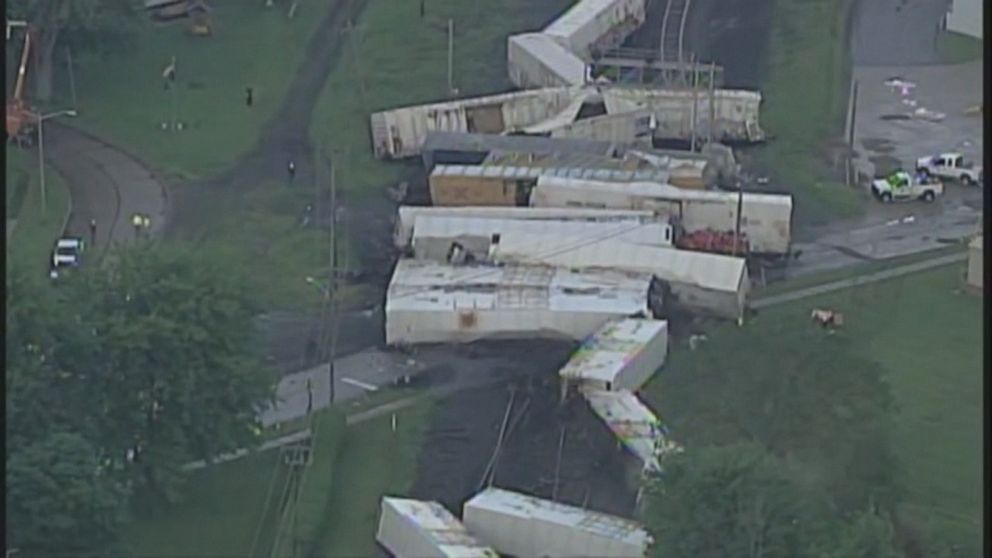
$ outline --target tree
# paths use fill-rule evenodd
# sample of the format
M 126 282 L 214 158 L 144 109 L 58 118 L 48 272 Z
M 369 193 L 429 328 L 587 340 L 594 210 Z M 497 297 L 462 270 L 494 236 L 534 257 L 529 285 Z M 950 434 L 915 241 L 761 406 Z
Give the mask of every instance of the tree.
M 879 364 L 861 356 L 857 346 L 841 330 L 830 336 L 801 316 L 776 316 L 773 322 L 757 323 L 745 332 L 733 327 L 713 332 L 702 350 L 673 356 L 661 380 L 659 408 L 663 409 L 674 433 L 688 446 L 755 441 L 786 462 L 799 462 L 824 486 L 842 511 L 862 510 L 870 499 L 888 510 L 898 497 L 898 467 L 887 437 L 893 399 Z
M 898 548 L 893 524 L 890 517 L 870 509 L 857 512 L 847 521 L 837 522 L 835 527 L 823 542 L 814 546 L 811 553 L 819 558 L 902 558 L 903 554 Z
M 647 508 L 645 523 L 655 540 L 651 550 L 651 556 L 671 558 L 687 557 L 788 558 L 802 556 L 810 541 L 815 540 L 825 507 L 817 494 L 808 491 L 782 461 L 768 454 L 757 444 L 734 444 L 720 447 L 692 447 L 665 459 L 663 473 L 652 482 L 647 494 Z
M 271 399 L 275 382 L 260 360 L 252 318 L 256 311 L 250 285 L 213 253 L 181 245 L 159 246 L 141 245 L 118 252 L 107 269 L 85 274 L 72 283 L 73 299 L 83 301 L 81 312 L 87 328 L 99 338 L 102 370 L 91 379 L 91 401 L 99 412 L 100 430 L 110 442 L 109 452 L 120 457 L 127 455 L 140 472 L 138 485 L 170 498 L 174 496 L 180 465 L 190 458 L 208 459 L 227 451 L 256 444 L 259 432 L 257 411 Z
M 45 555 L 106 556 L 118 539 L 118 530 L 125 518 L 127 489 L 104 472 L 94 447 L 80 435 L 66 432 L 56 432 L 20 447 L 10 448 L 6 468 L 7 548 L 18 548 L 26 554 Z
M 68 42 L 82 48 L 99 49 L 118 44 L 128 33 L 134 20 L 135 3 L 129 0 L 10 0 L 7 4 L 7 18 L 27 20 L 32 30 L 32 65 L 29 73 L 33 73 L 36 101 L 45 102 L 50 101 L 52 90 L 55 47 L 61 42 Z

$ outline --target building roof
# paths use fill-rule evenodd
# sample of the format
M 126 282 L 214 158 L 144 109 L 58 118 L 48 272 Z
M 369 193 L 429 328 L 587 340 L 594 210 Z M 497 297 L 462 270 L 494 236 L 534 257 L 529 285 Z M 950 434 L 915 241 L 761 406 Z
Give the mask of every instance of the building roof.
M 546 67 L 551 70 L 570 85 L 581 85 L 585 82 L 586 74 L 586 63 L 580 58 L 549 36 L 539 33 L 526 33 L 510 36 L 509 41 L 518 45 Z
M 652 181 L 664 183 L 669 179 L 669 174 L 664 171 L 652 169 L 634 170 L 563 167 L 541 167 L 490 165 L 436 165 L 430 176 L 453 176 L 497 178 L 508 180 L 520 180 L 524 179 L 535 180 L 542 177 L 551 177 L 600 181 L 608 183 L 619 182 Z
M 566 527 L 623 542 L 630 545 L 639 545 L 646 548 L 650 540 L 649 534 L 636 522 L 623 518 L 580 508 L 511 491 L 490 487 L 475 496 L 465 503 L 465 507 L 482 508 L 502 515 L 515 517 L 519 519 L 549 523 Z
M 629 219 L 604 221 L 558 220 L 545 219 L 541 220 L 486 218 L 470 216 L 442 216 L 420 215 L 414 220 L 413 243 L 415 247 L 418 238 L 492 237 L 499 235 L 493 242 L 497 244 L 504 234 L 518 234 L 536 237 L 552 236 L 569 238 L 575 241 L 621 238 L 628 242 L 658 246 L 670 246 L 672 242 L 670 227 L 664 220 Z
M 382 504 L 393 509 L 405 519 L 416 526 L 431 538 L 436 546 L 446 557 L 486 558 L 499 556 L 494 550 L 482 544 L 469 533 L 458 519 L 439 503 L 391 497 L 382 497 Z
M 502 235 L 498 244 L 492 248 L 492 256 L 495 261 L 541 263 L 569 268 L 592 268 L 623 269 L 652 274 L 665 281 L 691 284 L 707 289 L 724 292 L 738 292 L 743 286 L 743 280 L 747 272 L 745 259 L 730 256 L 642 245 L 625 241 L 621 238 L 578 242 L 571 238 L 546 236 L 538 238 L 527 235 L 509 233 Z
M 587 388 L 581 391 L 594 413 L 600 418 L 621 442 L 627 448 L 642 461 L 646 470 L 655 471 L 661 470 L 658 458 L 659 452 L 669 451 L 678 447 L 665 438 L 665 428 L 655 414 L 633 393 L 626 391 L 609 391 Z
M 559 375 L 563 378 L 616 383 L 617 375 L 649 344 L 657 337 L 668 335 L 668 321 L 630 318 L 609 323 L 587 340 L 582 345 L 571 357 L 564 367 L 559 370 Z
M 397 263 L 387 294 L 387 310 L 431 311 L 480 310 L 541 309 L 550 311 L 597 312 L 619 315 L 631 315 L 647 311 L 647 297 L 651 278 L 643 274 L 624 273 L 610 270 L 582 271 L 531 265 L 492 266 L 486 265 L 450 265 L 423 260 L 401 259 Z

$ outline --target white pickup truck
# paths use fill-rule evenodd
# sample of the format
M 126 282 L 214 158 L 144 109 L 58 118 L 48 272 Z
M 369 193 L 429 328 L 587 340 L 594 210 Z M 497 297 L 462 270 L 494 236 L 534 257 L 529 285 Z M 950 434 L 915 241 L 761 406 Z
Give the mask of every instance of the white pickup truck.
M 967 160 L 959 153 L 944 153 L 938 155 L 919 158 L 916 164 L 916 171 L 934 176 L 954 180 L 958 180 L 963 184 L 968 185 L 984 183 L 983 168 Z
M 914 200 L 919 199 L 930 203 L 939 195 L 943 193 L 943 184 L 926 176 L 920 177 L 915 177 L 904 171 L 896 171 L 886 178 L 874 180 L 871 187 L 874 195 L 884 202 L 890 202 L 898 200 Z

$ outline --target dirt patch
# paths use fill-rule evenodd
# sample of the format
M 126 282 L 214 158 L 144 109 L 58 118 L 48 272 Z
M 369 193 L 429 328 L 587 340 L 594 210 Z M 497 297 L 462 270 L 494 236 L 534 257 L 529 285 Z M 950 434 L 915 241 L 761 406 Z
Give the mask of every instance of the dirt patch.
M 551 498 L 555 490 L 556 467 L 563 428 L 565 432 L 558 475 L 557 500 L 615 514 L 630 515 L 633 508 L 636 485 L 629 480 L 633 459 L 617 448 L 616 440 L 580 397 L 574 397 L 560 405 L 557 370 L 566 361 L 573 344 L 548 343 L 537 349 L 533 343 L 526 353 L 510 352 L 507 347 L 478 344 L 477 349 L 485 353 L 516 354 L 518 362 L 508 363 L 506 369 L 483 372 L 491 374 L 502 372 L 510 377 L 507 382 L 494 387 L 464 391 L 439 403 L 422 448 L 412 497 L 436 499 L 453 511 L 460 512 L 462 504 L 486 484 L 483 480 L 490 463 L 505 416 L 507 425 L 502 447 L 492 477 L 494 486 Z M 513 403 L 508 415 L 506 410 L 512 397 Z

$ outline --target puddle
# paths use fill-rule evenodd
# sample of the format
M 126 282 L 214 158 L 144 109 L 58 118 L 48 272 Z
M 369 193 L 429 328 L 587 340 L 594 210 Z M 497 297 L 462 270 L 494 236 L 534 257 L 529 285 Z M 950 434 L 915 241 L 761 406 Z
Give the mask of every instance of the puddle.
M 911 116 L 904 114 L 888 114 L 880 116 L 881 120 L 891 121 L 898 120 L 910 120 Z

